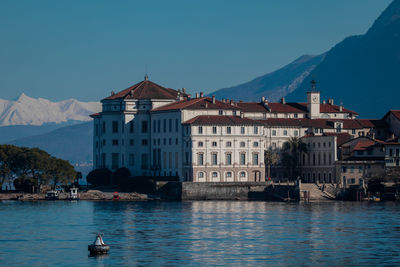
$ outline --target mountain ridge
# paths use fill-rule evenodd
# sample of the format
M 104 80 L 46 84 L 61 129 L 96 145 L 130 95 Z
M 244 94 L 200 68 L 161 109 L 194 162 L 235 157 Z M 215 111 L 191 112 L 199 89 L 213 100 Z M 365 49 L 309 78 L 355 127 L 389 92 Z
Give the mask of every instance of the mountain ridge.
M 23 93 L 14 100 L 8 100 L 0 99 L 0 126 L 25 125 L 34 125 L 38 126 L 47 123 L 62 123 L 70 121 L 90 121 L 91 119 L 88 115 L 100 111 L 102 105 L 98 102 L 82 102 L 72 98 L 57 102 L 53 102 L 44 98 L 32 98 Z

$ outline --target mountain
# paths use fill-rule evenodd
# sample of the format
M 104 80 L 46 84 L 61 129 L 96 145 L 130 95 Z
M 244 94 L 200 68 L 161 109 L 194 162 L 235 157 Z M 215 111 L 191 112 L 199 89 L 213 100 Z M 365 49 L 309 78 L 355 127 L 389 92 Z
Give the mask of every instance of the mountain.
M 91 122 L 84 123 L 63 127 L 43 134 L 17 139 L 7 143 L 19 146 L 32 147 L 37 147 L 46 151 L 53 156 L 55 156 L 70 161 L 70 163 L 74 165 L 76 170 L 86 173 L 92 168 L 93 142 L 92 140 L 93 136 L 93 123 Z
M 209 95 L 215 95 L 219 99 L 227 98 L 236 100 L 253 101 L 258 101 L 263 95 L 270 101 L 277 101 L 282 97 L 296 90 L 297 88 L 316 66 L 323 60 L 325 55 L 324 54 L 318 56 L 304 55 L 280 69 L 271 73 L 264 75 L 246 83 L 236 86 L 217 90 Z
M 88 115 L 92 113 L 100 111 L 102 105 L 98 102 L 81 102 L 74 99 L 70 99 L 58 102 L 52 102 L 46 99 L 40 98 L 36 99 L 22 94 L 15 100 L 6 100 L 0 99 L 0 126 L 21 125 L 42 125 L 46 123 L 61 123 L 69 121 L 88 121 L 92 119 Z
M 390 109 L 400 109 L 400 0 L 394 0 L 379 17 L 365 35 L 348 37 L 330 50 L 326 55 L 323 61 L 312 71 L 310 77 L 316 78 L 322 98 L 333 98 L 337 101 L 342 102 L 347 107 L 360 113 L 362 117 L 381 117 Z M 309 88 L 309 84 L 310 78 L 306 78 L 303 82 L 296 90 L 287 96 L 288 101 L 298 101 L 304 98 L 305 93 Z

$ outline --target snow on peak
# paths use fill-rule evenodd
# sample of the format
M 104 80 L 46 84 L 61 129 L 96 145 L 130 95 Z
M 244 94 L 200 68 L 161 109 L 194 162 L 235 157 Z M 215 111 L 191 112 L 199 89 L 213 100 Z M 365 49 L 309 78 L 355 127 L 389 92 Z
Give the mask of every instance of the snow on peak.
M 98 102 L 81 102 L 74 99 L 70 99 L 58 102 L 53 102 L 43 98 L 37 98 L 39 99 L 32 98 L 23 93 L 16 99 L 12 101 L 0 99 L 0 126 L 19 125 L 41 125 L 45 123 L 60 123 L 73 120 L 74 121 L 88 121 L 92 119 L 88 116 L 92 113 L 99 112 L 101 109 L 101 104 Z

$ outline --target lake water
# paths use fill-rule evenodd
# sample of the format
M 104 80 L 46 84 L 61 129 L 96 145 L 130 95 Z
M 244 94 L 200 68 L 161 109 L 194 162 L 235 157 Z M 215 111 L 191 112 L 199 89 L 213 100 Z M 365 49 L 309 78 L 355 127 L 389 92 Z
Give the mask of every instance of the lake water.
M 0 204 L 0 266 L 129 266 L 224 265 L 258 266 L 273 265 L 285 266 L 314 265 L 400 265 L 400 205 L 393 203 L 365 203 L 343 202 L 307 203 L 236 202 L 201 201 L 197 202 L 91 202 L 87 201 L 73 202 L 62 201 L 48 202 L 30 202 L 4 201 Z M 103 232 L 105 242 L 112 246 L 109 255 L 101 257 L 88 257 L 87 245 L 95 240 L 95 232 Z

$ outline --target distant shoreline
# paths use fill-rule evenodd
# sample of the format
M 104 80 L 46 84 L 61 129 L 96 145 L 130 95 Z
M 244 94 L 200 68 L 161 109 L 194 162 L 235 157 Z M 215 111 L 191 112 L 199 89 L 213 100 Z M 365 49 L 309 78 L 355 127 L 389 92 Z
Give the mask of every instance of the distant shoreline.
M 32 201 L 38 201 L 45 200 L 45 194 L 39 193 L 0 193 L 0 200 L 9 200 Z M 79 200 L 95 200 L 108 201 L 112 201 L 114 193 L 110 192 L 104 192 L 97 190 L 90 190 L 86 192 L 79 192 Z M 154 199 L 147 196 L 149 195 L 132 192 L 134 193 L 118 193 L 119 199 L 117 200 L 124 201 L 141 201 L 152 200 Z M 69 193 L 60 193 L 59 200 L 69 200 Z

